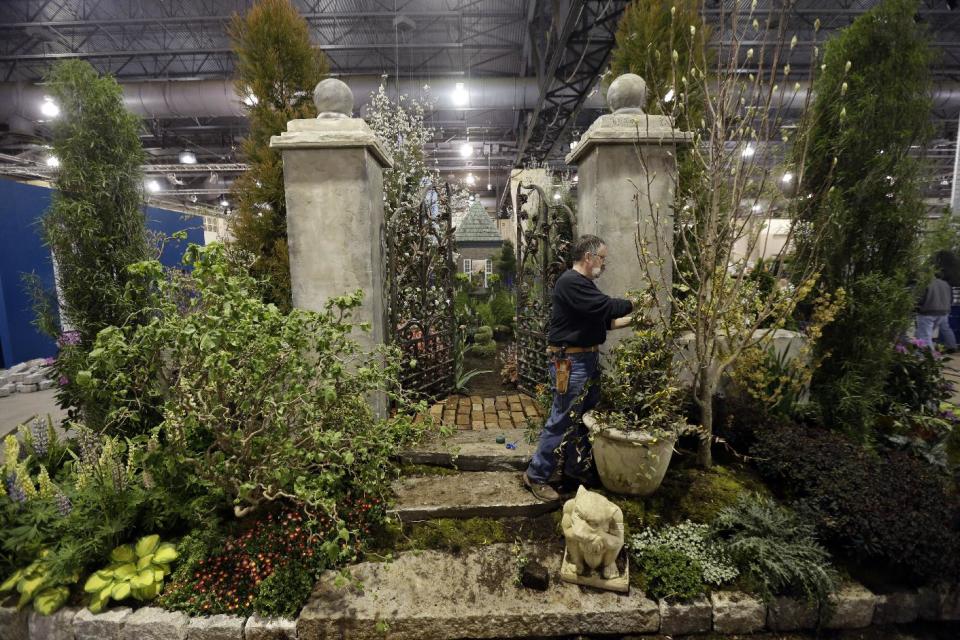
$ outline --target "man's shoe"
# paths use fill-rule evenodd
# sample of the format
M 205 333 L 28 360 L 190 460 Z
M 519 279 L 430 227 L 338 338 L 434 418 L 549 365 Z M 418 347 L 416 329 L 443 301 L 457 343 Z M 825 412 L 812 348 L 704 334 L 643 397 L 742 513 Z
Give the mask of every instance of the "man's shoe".
M 551 502 L 560 500 L 561 497 L 553 487 L 545 483 L 537 483 L 532 481 L 529 477 L 526 472 L 522 472 L 523 483 L 537 499 L 543 502 Z

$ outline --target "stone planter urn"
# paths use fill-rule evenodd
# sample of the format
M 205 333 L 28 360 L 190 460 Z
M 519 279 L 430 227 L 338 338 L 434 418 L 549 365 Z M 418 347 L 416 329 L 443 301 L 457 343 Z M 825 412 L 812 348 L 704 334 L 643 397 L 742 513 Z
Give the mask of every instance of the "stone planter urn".
M 676 436 L 656 437 L 642 431 L 626 431 L 604 426 L 591 411 L 583 415 L 583 421 L 593 437 L 593 454 L 602 484 L 606 489 L 620 494 L 646 496 L 653 494 L 661 484 L 671 461 Z

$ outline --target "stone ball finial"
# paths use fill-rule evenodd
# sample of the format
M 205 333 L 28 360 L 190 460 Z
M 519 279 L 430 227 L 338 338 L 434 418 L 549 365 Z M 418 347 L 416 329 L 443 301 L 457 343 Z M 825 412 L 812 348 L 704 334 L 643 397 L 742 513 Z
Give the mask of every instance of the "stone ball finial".
M 645 81 L 638 75 L 630 73 L 618 76 L 610 85 L 607 92 L 607 103 L 612 112 L 616 114 L 642 114 L 646 99 L 647 90 Z
M 328 78 L 319 82 L 314 90 L 313 97 L 318 113 L 318 118 L 348 118 L 353 116 L 354 98 L 352 91 L 347 84 L 338 79 Z

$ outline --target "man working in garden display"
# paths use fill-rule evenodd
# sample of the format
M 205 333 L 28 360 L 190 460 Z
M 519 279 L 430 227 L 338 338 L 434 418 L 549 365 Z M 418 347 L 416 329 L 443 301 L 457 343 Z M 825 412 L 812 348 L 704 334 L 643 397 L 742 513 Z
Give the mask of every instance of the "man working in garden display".
M 551 377 L 553 392 L 551 412 L 541 433 L 537 449 L 523 477 L 524 483 L 540 501 L 557 501 L 561 496 L 548 482 L 562 460 L 562 476 L 565 483 L 590 484 L 596 481 L 587 430 L 581 419 L 583 414 L 597 405 L 600 395 L 599 346 L 605 342 L 607 329 L 629 327 L 633 305 L 629 300 L 610 297 L 601 292 L 594 282 L 604 271 L 607 260 L 607 246 L 601 238 L 585 234 L 577 240 L 572 251 L 573 266 L 558 278 L 552 294 L 552 312 L 548 335 Z

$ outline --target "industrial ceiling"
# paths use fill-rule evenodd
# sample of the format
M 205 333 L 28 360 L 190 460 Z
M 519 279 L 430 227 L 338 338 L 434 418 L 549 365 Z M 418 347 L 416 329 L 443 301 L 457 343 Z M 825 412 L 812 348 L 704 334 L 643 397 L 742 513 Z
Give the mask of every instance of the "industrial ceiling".
M 561 166 L 569 145 L 602 111 L 600 79 L 608 64 L 616 25 L 627 0 L 292 0 L 310 26 L 314 42 L 327 53 L 332 74 L 351 85 L 359 110 L 381 81 L 387 88 L 432 102 L 427 123 L 436 130 L 429 158 L 444 176 L 476 173 L 479 191 L 490 181 L 499 193 L 510 167 L 536 165 Z M 113 74 L 123 86 L 128 107 L 144 119 L 142 139 L 151 160 L 147 175 L 156 177 L 153 198 L 213 204 L 244 165 L 239 143 L 246 130 L 241 102 L 232 89 L 233 60 L 226 28 L 232 15 L 248 10 L 253 0 L 1 0 L 0 5 L 0 174 L 30 176 L 47 175 L 44 144 L 49 136 L 49 120 L 41 111 L 44 93 L 42 79 L 52 62 L 67 58 L 86 59 L 101 72 Z M 917 19 L 926 23 L 940 55 L 935 70 L 935 142 L 925 152 L 932 162 L 926 193 L 931 202 L 949 200 L 960 109 L 960 9 L 956 0 L 924 0 Z M 808 59 L 803 49 L 812 45 L 814 20 L 821 20 L 820 41 L 876 4 L 878 0 L 792 0 L 787 32 L 798 34 L 797 60 Z M 749 6 L 746 0 L 706 0 L 704 18 L 713 25 L 736 2 Z M 759 1 L 760 15 L 779 9 L 779 0 Z M 197 164 L 180 164 L 183 151 L 191 152 Z

